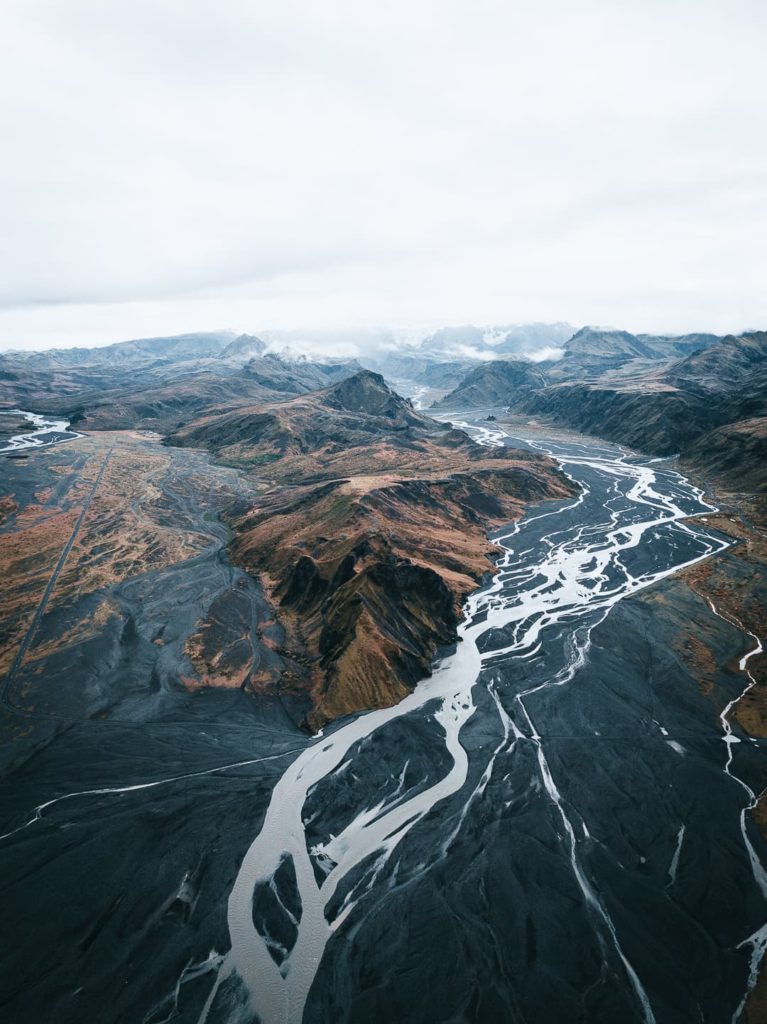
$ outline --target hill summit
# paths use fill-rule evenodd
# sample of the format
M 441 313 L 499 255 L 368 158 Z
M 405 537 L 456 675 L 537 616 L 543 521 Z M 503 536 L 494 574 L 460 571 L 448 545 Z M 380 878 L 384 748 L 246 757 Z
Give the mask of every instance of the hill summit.
M 382 375 L 373 371 L 364 369 L 322 391 L 321 401 L 323 405 L 336 410 L 348 412 L 357 412 L 379 417 L 385 416 L 391 419 L 415 418 L 410 402 L 400 396 L 387 385 Z

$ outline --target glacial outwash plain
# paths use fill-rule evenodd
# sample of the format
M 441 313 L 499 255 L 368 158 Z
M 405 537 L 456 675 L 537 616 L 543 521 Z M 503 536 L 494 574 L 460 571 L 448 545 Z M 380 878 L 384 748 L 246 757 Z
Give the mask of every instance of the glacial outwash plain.
M 214 332 L 0 356 L 0 769 L 0 855 L 5 943 L 0 969 L 0 1017 L 16 1024 L 562 1024 L 763 1024 L 767 1017 L 767 332 L 658 336 L 560 324 L 451 327 L 356 359 L 307 358 L 251 335 Z

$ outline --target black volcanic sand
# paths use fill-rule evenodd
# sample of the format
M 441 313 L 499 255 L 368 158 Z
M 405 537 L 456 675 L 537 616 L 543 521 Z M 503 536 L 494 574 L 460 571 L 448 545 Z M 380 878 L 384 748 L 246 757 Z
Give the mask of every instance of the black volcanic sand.
M 307 707 L 294 699 L 252 698 L 238 689 L 189 693 L 178 685 L 178 675 L 193 675 L 182 648 L 196 621 L 213 608 L 226 626 L 230 606 L 242 621 L 245 601 L 258 666 L 278 657 L 272 649 L 258 646 L 256 626 L 271 617 L 257 583 L 226 561 L 227 530 L 216 518 L 228 496 L 220 478 L 229 480 L 229 500 L 243 500 L 249 489 L 232 471 L 211 466 L 206 455 L 172 450 L 173 466 L 159 483 L 169 519 L 206 535 L 210 544 L 201 554 L 163 570 L 152 570 L 107 589 L 118 611 L 96 635 L 37 662 L 32 654 L 7 693 L 10 703 L 0 708 L 0 762 L 4 774 L 0 834 L 33 823 L 0 842 L 6 947 L 0 972 L 0 1018 L 16 1022 L 153 1020 L 151 1006 L 172 991 L 183 969 L 227 945 L 224 895 L 233 882 L 242 843 L 258 825 L 274 782 L 308 737 L 296 727 Z M 5 463 L 4 487 L 23 506 L 49 484 L 55 487 L 50 504 L 65 492 L 69 477 L 51 474 L 51 465 L 78 471 L 85 458 L 77 443 Z M 34 643 L 66 633 L 105 592 L 47 610 Z M 207 466 L 211 485 L 209 495 L 198 488 Z M 191 980 L 183 994 L 205 996 Z M 55 801 L 34 821 L 37 805 Z M 133 786 L 141 788 L 119 792 L 92 792 Z
M 767 920 L 767 906 L 757 887 L 739 829 L 746 792 L 722 771 L 727 757 L 718 713 L 746 684 L 736 662 L 754 643 L 714 614 L 683 582 L 671 578 L 619 603 L 593 632 L 588 662 L 567 685 L 541 691 L 525 699 L 577 838 L 578 863 L 614 922 L 623 952 L 644 983 L 657 1022 L 729 1021 L 746 989 L 749 950 L 736 947 Z M 411 829 L 345 927 L 331 939 L 307 1004 L 305 1022 L 481 1022 L 642 1021 L 642 1010 L 596 912 L 586 904 L 570 862 L 568 838 L 560 814 L 544 788 L 534 745 L 524 738 L 497 758 L 485 789 L 466 807 L 467 794 L 480 784 L 488 753 L 502 741 L 502 726 L 485 686 L 492 682 L 507 712 L 526 733 L 514 695 L 554 675 L 566 661 L 558 627 L 548 630 L 540 655 L 525 662 L 507 660 L 487 669 L 472 695 L 479 709 L 460 734 L 471 761 L 466 786 Z M 767 783 L 766 745 L 741 735 L 732 769 L 758 793 Z M 426 721 L 409 735 L 402 720 L 397 723 L 396 747 L 417 789 L 421 750 L 430 751 Z M 335 778 L 324 783 L 326 832 L 337 835 L 347 818 L 348 785 Z M 682 653 L 689 636 L 703 639 L 713 664 L 702 687 L 700 671 Z M 748 836 L 764 864 L 767 844 L 749 819 Z M 652 567 L 642 547 L 632 553 L 634 574 Z M 499 631 L 480 646 L 492 651 L 511 641 Z M 374 792 L 385 792 L 377 759 L 369 775 Z M 445 852 L 441 847 L 464 812 L 462 827 Z M 532 537 L 552 528 L 550 523 L 529 528 Z M 316 791 L 306 806 L 319 808 L 322 797 Z
M 615 921 L 625 953 L 647 987 L 658 1022 L 728 1021 L 744 990 L 744 955 L 733 947 L 766 919 L 737 830 L 743 792 L 721 772 L 725 754 L 717 706 L 741 690 L 743 681 L 725 668 L 718 669 L 715 694 L 705 696 L 674 650 L 679 634 L 694 624 L 714 647 L 722 665 L 743 651 L 742 635 L 722 623 L 682 584 L 668 582 L 621 603 L 595 632 L 588 664 L 569 685 L 526 700 L 542 732 L 549 765 L 578 830 L 579 858 Z M 512 754 L 498 757 L 487 789 L 471 806 L 460 835 L 434 864 L 433 856 L 464 806 L 458 795 L 414 828 L 385 878 L 353 926 L 331 942 L 305 1016 L 307 1021 L 627 1021 L 643 1019 L 623 973 L 605 964 L 604 947 L 572 872 L 561 820 L 543 788 L 533 746 L 520 740 Z M 498 744 L 502 734 L 488 698 L 461 734 L 470 752 Z M 756 788 L 767 784 L 765 749 L 745 742 L 738 754 L 738 768 Z M 531 663 L 529 678 L 496 669 L 492 674 L 507 711 L 513 712 L 512 695 L 529 685 L 537 667 Z M 669 873 L 682 824 L 686 829 L 674 883 Z M 767 846 L 752 827 L 751 840 L 764 857 Z M 476 769 L 466 787 L 480 781 Z
M 5 707 L 0 721 L 8 735 L 0 833 L 33 823 L 0 842 L 5 935 L 0 1002 L 3 1018 L 18 1024 L 158 1024 L 199 1022 L 221 956 L 229 949 L 225 907 L 240 861 L 258 831 L 276 779 L 309 740 L 295 725 L 300 711 L 278 700 L 254 699 L 239 691 L 186 693 L 173 683 L 184 666 L 181 648 L 192 622 L 243 579 L 224 557 L 225 534 L 199 496 L 183 490 L 186 471 L 206 460 L 197 453 L 178 450 L 165 494 L 210 537 L 210 547 L 196 559 L 116 585 L 113 596 L 123 615 L 73 660 L 48 658 L 45 714 L 20 714 Z M 579 862 L 614 920 L 623 949 L 649 993 L 657 1024 L 728 1021 L 745 988 L 747 952 L 736 945 L 767 918 L 737 828 L 746 793 L 725 775 L 720 710 L 745 685 L 734 661 L 750 646 L 742 634 L 718 618 L 684 583 L 672 578 L 619 603 L 593 632 L 588 661 L 569 684 L 526 698 L 576 834 Z M 561 668 L 567 658 L 566 625 L 550 628 L 539 657 L 489 666 L 472 694 L 478 709 L 460 734 L 470 762 L 464 789 L 435 807 L 399 845 L 370 893 L 330 941 L 305 1009 L 306 1024 L 386 1024 L 631 1022 L 643 1020 L 635 997 L 574 877 L 564 825 L 542 782 L 534 745 L 525 737 L 497 758 L 485 789 L 466 805 L 503 733 L 486 684 L 492 682 L 509 716 L 519 716 L 513 696 Z M 354 750 L 353 773 L 335 773 L 311 793 L 304 811 L 310 843 L 339 830 L 357 811 L 398 790 L 417 792 L 450 766 L 429 705 L 419 714 L 389 724 Z M 757 790 L 767 784 L 765 747 L 745 740 L 735 748 L 735 770 Z M 703 637 L 715 661 L 707 693 L 680 650 L 688 635 Z M 253 916 L 278 927 L 269 893 L 258 892 Z M 288 870 L 275 882 L 282 901 L 294 909 L 295 886 Z M 210 1015 L 211 1024 L 253 1022 L 247 1010 L 230 1016 Z M 531 553 L 550 524 L 529 525 Z M 764 860 L 767 846 L 750 824 L 750 839 Z M 564 514 L 573 522 L 588 521 L 588 507 Z M 65 796 L 34 820 L 37 805 Z M 89 791 L 160 783 L 119 793 Z M 671 878 L 680 827 L 685 837 Z M 651 556 L 640 549 L 634 572 Z M 163 627 L 163 648 L 151 642 Z M 508 642 L 498 630 L 492 647 Z

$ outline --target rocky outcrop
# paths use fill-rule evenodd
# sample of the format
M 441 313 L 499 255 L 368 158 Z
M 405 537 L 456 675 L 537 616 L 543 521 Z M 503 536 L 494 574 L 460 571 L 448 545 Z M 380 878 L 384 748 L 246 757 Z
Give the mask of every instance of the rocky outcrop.
M 586 391 L 555 391 L 538 398 L 539 393 L 548 387 L 558 385 L 583 386 L 594 385 L 606 391 L 611 389 L 616 393 L 615 404 L 626 403 L 634 381 L 642 380 L 640 389 L 654 391 L 653 401 L 668 401 L 655 397 L 662 390 L 671 391 L 675 382 L 662 376 L 681 357 L 696 358 L 690 354 L 713 347 L 720 341 L 715 335 L 696 334 L 677 336 L 634 335 L 629 332 L 586 327 L 574 333 L 564 344 L 562 357 L 538 363 L 522 360 L 492 360 L 473 368 L 450 393 L 434 406 L 438 408 L 474 408 L 496 405 L 507 405 L 527 411 L 545 411 L 552 416 L 559 401 L 567 403 L 579 395 L 592 396 Z M 604 408 L 605 394 L 600 394 L 594 403 Z M 677 409 L 679 399 L 671 399 L 669 408 Z M 571 422 L 570 426 L 588 427 Z M 569 415 L 564 409 L 561 417 Z M 590 412 L 582 414 L 588 419 Z
M 236 338 L 231 331 L 193 333 L 175 336 L 135 339 L 92 348 L 78 347 L 14 353 L 14 357 L 25 367 L 49 371 L 65 367 L 108 366 L 143 366 L 154 361 L 175 362 L 218 357 Z
M 318 400 L 328 408 L 344 412 L 361 413 L 367 416 L 378 417 L 385 417 L 390 420 L 416 425 L 423 425 L 423 417 L 416 415 L 408 401 L 389 388 L 381 374 L 368 370 L 362 370 L 357 373 L 334 385 L 318 396 Z
M 658 455 L 677 454 L 712 427 L 712 408 L 702 398 L 674 388 L 657 384 L 633 387 L 602 384 L 573 383 L 552 386 L 524 396 L 512 406 L 514 411 L 545 418 L 551 423 L 577 430 Z
M 264 352 L 265 343 L 253 336 L 222 333 L 139 340 L 93 349 L 52 350 L 34 353 L 11 353 L 0 358 L 0 407 L 19 407 L 66 417 L 87 430 L 143 429 L 168 434 L 214 411 L 217 415 L 327 387 L 360 369 L 353 361 L 331 360 L 324 362 L 285 358 Z
M 253 335 L 242 334 L 233 339 L 219 354 L 220 359 L 228 359 L 244 362 L 262 355 L 267 347 L 265 342 Z

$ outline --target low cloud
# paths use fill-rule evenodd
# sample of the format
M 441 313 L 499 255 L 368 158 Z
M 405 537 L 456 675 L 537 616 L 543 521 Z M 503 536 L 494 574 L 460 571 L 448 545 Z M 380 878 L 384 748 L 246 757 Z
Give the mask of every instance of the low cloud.
M 565 351 L 563 348 L 548 346 L 532 351 L 527 351 L 523 353 L 523 357 L 535 363 L 546 361 L 555 361 L 562 358 Z
M 335 0 L 319 5 L 300 0 L 271 5 L 232 0 L 220 5 L 134 0 L 129 4 L 12 0 L 4 6 L 0 45 L 3 229 L 0 233 L 0 347 L 93 342 L 230 325 L 250 332 L 359 324 L 361 331 L 396 324 L 425 334 L 430 325 L 535 321 L 612 322 L 636 331 L 730 330 L 767 322 L 767 113 L 767 66 L 762 53 L 767 7 L 756 0 L 730 5 L 691 0 L 517 4 L 496 0 L 351 5 Z

